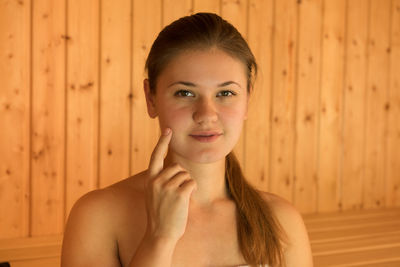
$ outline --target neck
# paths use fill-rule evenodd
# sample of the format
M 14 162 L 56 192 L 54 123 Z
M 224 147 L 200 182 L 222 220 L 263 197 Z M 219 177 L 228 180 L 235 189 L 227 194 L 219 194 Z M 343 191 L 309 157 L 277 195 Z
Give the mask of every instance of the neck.
M 190 173 L 191 178 L 195 180 L 197 184 L 197 189 L 192 194 L 191 199 L 191 203 L 197 206 L 201 206 L 205 207 L 207 206 L 211 206 L 217 202 L 228 198 L 228 194 L 226 186 L 225 177 L 225 158 L 215 162 L 209 163 L 198 163 L 186 160 L 176 155 L 171 155 L 169 152 L 164 161 L 164 166 L 168 166 L 174 163 L 178 163 L 185 169 Z

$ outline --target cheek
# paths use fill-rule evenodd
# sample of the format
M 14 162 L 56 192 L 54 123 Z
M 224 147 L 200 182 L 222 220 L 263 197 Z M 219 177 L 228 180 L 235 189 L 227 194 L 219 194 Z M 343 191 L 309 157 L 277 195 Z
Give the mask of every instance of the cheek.
M 225 125 L 230 128 L 235 128 L 242 125 L 245 118 L 246 111 L 244 107 L 244 106 L 239 105 L 241 106 L 226 108 L 222 109 L 220 113 L 221 120 L 224 121 Z
M 160 126 L 163 127 L 169 127 L 174 131 L 180 130 L 181 128 L 187 124 L 188 119 L 190 116 L 190 111 L 186 108 L 187 109 L 182 108 L 178 109 L 169 107 L 164 107 L 163 110 L 168 112 L 163 112 L 159 114 L 159 118 Z

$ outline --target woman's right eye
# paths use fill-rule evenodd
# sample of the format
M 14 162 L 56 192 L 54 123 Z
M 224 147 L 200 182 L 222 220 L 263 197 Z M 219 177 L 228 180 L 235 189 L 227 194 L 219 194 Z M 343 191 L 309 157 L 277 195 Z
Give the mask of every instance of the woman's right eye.
M 193 97 L 194 95 L 193 93 L 187 90 L 177 90 L 179 91 L 175 92 L 174 96 L 183 97 Z

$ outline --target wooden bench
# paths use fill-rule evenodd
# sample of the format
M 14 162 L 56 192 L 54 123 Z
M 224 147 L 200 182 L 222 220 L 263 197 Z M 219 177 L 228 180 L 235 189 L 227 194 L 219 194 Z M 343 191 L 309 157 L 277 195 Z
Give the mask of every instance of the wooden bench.
M 337 266 L 400 267 L 400 207 L 392 209 L 386 209 L 362 211 L 352 211 L 304 215 L 303 217 L 309 233 L 314 259 L 314 267 Z M 0 240 L 0 262 L 5 261 L 9 262 L 12 267 L 60 267 L 60 260 L 62 235 L 55 236 L 9 239 Z
M 0 262 L 9 262 L 11 267 L 56 267 L 60 266 L 60 261 L 62 237 L 61 235 L 57 235 L 53 236 L 34 237 L 26 238 L 0 239 Z
M 314 264 L 316 267 L 335 266 L 341 266 L 400 267 L 400 208 L 392 208 L 390 209 L 385 209 L 361 211 L 351 211 L 320 214 L 304 215 L 303 217 L 308 230 L 314 259 Z

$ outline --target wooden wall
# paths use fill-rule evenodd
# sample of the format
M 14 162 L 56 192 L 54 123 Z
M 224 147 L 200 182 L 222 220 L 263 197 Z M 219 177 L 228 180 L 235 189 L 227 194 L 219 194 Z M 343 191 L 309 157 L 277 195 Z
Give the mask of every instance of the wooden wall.
M 0 238 L 49 235 L 62 233 L 69 210 L 78 197 L 91 190 L 109 185 L 146 168 L 159 133 L 157 121 L 148 118 L 142 87 L 145 59 L 156 34 L 167 24 L 181 16 L 201 11 L 216 12 L 234 24 L 249 42 L 261 67 L 244 132 L 235 150 L 251 183 L 262 189 L 278 194 L 292 202 L 302 213 L 400 206 L 400 0 L 135 0 L 0 0 Z

